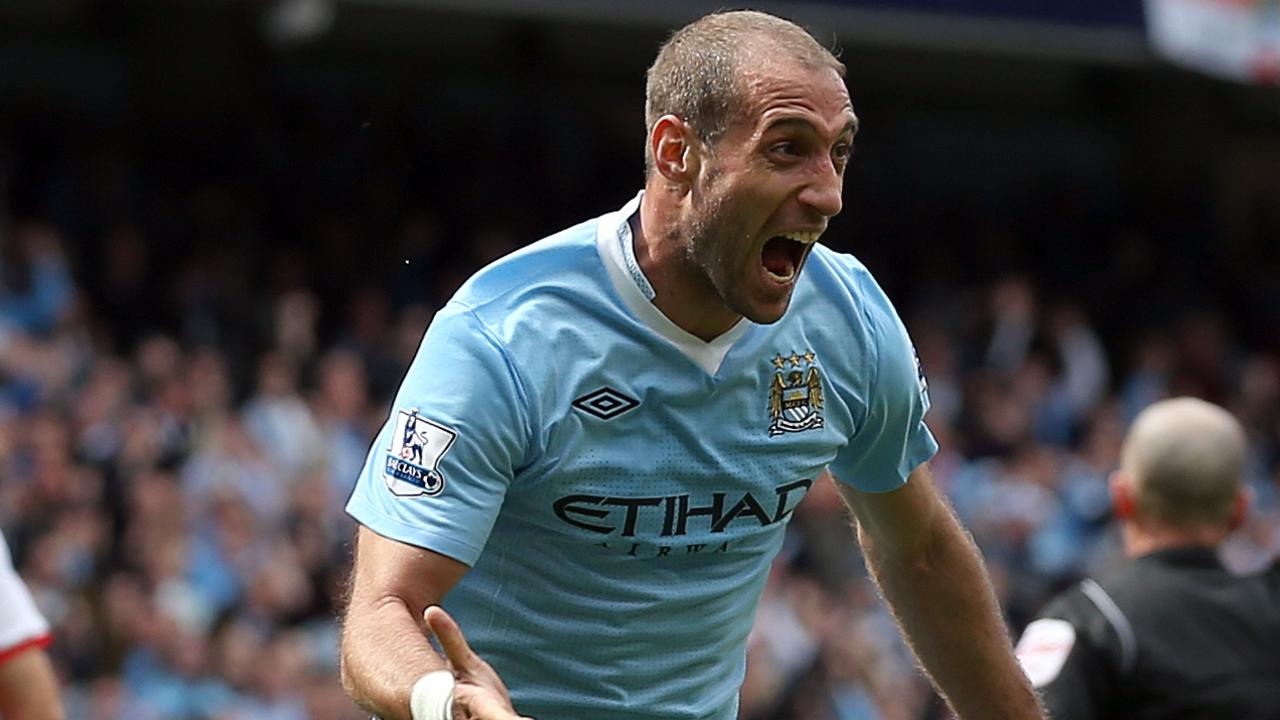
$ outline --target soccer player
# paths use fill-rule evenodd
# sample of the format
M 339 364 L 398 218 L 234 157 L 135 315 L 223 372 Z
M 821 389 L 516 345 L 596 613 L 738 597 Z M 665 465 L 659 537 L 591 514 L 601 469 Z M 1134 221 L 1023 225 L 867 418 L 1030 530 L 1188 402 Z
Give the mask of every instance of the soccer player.
M 1017 647 L 1019 659 L 1056 720 L 1169 720 L 1185 718 L 1280 719 L 1280 561 L 1264 572 L 1246 576 L 1231 575 L 1219 562 L 1215 550 L 1244 519 L 1248 501 L 1243 485 L 1246 437 L 1237 421 L 1222 408 L 1189 397 L 1157 402 L 1137 416 L 1124 441 L 1120 468 L 1111 477 L 1112 508 L 1121 525 L 1126 563 L 1098 580 L 1087 579 L 1052 601 L 1026 629 Z
M 860 262 L 816 243 L 840 208 L 843 176 L 858 126 L 839 61 L 801 28 L 755 11 L 708 15 L 672 35 L 648 73 L 645 190 L 619 210 L 558 233 L 496 262 L 470 279 L 431 323 L 347 509 L 361 524 L 341 649 L 344 684 L 356 702 L 385 718 L 511 720 L 524 714 L 549 720 L 734 719 L 755 607 L 788 518 L 816 477 L 829 467 L 854 515 L 868 564 L 923 665 L 963 718 L 1041 718 L 1037 698 L 1018 667 L 979 555 L 934 487 L 924 464 L 938 447 L 922 421 L 929 402 L 910 341 L 889 301 Z M 423 450 L 420 463 L 400 443 L 411 421 Z M 423 632 L 436 636 L 448 662 L 433 651 Z
M 50 643 L 49 625 L 37 609 L 27 588 L 14 569 L 6 540 L 0 534 L 0 718 L 7 720 L 61 720 L 64 716 L 54 671 L 44 648 Z

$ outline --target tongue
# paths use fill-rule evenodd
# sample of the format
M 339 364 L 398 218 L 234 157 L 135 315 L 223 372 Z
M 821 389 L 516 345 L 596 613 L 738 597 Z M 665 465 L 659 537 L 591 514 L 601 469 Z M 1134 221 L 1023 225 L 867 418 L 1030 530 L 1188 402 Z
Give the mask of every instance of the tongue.
M 766 242 L 762 254 L 762 262 L 766 270 L 780 277 L 789 277 L 793 271 L 792 259 L 787 244 L 789 240 L 779 237 L 775 237 Z

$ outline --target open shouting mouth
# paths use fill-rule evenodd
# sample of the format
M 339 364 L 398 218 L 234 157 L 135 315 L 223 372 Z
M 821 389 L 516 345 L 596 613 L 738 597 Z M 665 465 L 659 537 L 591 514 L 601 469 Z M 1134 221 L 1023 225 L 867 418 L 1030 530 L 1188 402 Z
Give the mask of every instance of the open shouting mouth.
M 795 279 L 804 260 L 821 233 L 816 231 L 797 231 L 782 234 L 772 237 L 764 244 L 761 254 L 761 263 L 768 276 L 779 284 L 788 284 Z

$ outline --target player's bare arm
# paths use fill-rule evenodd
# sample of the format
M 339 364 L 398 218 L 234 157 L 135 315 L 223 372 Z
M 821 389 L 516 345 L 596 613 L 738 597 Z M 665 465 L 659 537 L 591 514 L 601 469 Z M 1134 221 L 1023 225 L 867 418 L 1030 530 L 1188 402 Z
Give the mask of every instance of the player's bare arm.
M 63 720 L 64 716 L 54 670 L 46 653 L 38 648 L 32 648 L 0 663 L 0 716 L 8 720 Z
M 1011 642 L 977 548 L 936 489 L 926 466 L 919 466 L 901 489 L 881 494 L 860 492 L 842 484 L 837 485 L 853 513 L 867 565 L 918 660 L 961 719 L 972 720 L 1024 720 L 1045 718 L 1036 695 L 1027 682 L 1013 654 Z
M 453 716 L 460 720 L 521 720 L 512 707 L 506 688 L 494 670 L 469 647 L 459 627 L 438 604 L 467 571 L 467 566 L 449 557 L 383 537 L 362 526 L 358 535 L 351 596 L 345 615 L 341 643 L 341 675 L 346 692 L 360 705 L 385 720 L 414 720 L 410 699 L 414 684 L 429 673 L 448 669 L 454 674 Z M 447 657 L 438 655 L 427 640 L 428 634 L 436 635 Z

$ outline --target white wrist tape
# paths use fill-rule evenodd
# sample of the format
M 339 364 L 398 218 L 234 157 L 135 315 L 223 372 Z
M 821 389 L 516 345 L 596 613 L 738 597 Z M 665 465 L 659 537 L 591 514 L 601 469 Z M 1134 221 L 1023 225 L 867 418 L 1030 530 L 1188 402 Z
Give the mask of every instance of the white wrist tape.
M 453 693 L 455 681 L 452 672 L 448 670 L 439 670 L 428 673 L 415 682 L 411 692 L 410 707 L 413 720 L 453 720 Z

